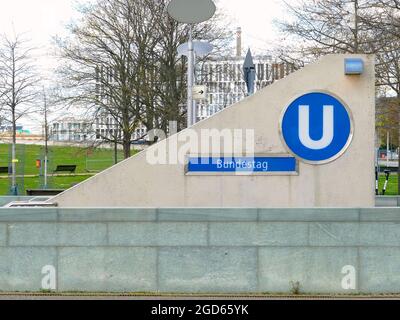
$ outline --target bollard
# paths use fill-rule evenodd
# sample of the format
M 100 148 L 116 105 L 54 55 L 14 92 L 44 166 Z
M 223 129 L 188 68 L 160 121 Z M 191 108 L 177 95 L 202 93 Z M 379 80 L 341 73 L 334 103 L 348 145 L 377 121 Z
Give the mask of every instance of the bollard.
M 379 183 L 378 178 L 378 169 L 376 166 L 375 173 L 376 182 L 375 185 L 375 190 L 377 196 L 379 194 L 378 183 Z
M 385 177 L 385 182 L 383 188 L 382 194 L 385 195 L 386 190 L 390 174 L 390 170 L 386 169 L 385 171 L 384 169 Z

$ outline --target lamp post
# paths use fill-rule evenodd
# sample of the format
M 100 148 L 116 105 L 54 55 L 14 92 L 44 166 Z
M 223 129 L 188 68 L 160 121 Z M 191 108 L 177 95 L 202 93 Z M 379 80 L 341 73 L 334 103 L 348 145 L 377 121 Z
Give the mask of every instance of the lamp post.
M 193 98 L 194 68 L 193 41 L 192 36 L 193 26 L 191 23 L 189 26 L 189 30 L 188 53 L 188 64 L 187 87 L 187 127 L 189 127 L 193 124 L 193 120 L 195 111 L 193 105 Z
M 192 119 L 191 125 L 197 123 L 197 108 L 195 92 L 196 88 L 195 68 L 196 62 L 196 57 L 203 57 L 207 55 L 212 52 L 213 48 L 212 44 L 202 41 L 194 41 L 191 38 L 190 40 L 192 46 L 192 50 L 189 50 L 189 42 L 183 43 L 177 49 L 178 53 L 178 57 L 184 55 L 188 57 L 193 57 L 193 62 L 190 62 L 189 65 L 193 65 L 193 70 L 189 70 L 188 77 L 192 75 L 194 77 L 188 80 L 188 84 L 190 84 L 188 88 L 192 87 L 192 90 L 188 94 L 188 106 L 192 102 L 193 109 L 189 110 L 193 115 L 188 114 L 188 118 Z M 191 92 L 191 96 L 189 95 Z
M 188 58 L 187 93 L 187 126 L 190 127 L 194 122 L 194 116 L 195 112 L 193 106 L 193 93 L 194 71 L 194 61 L 193 30 L 193 24 L 203 22 L 211 18 L 214 14 L 216 10 L 216 6 L 212 0 L 171 0 L 167 7 L 168 14 L 176 21 L 189 24 Z

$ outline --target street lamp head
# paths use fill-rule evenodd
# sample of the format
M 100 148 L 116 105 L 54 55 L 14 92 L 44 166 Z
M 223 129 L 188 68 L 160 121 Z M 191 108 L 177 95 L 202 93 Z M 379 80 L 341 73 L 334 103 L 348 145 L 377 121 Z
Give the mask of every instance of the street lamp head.
M 213 45 L 207 42 L 201 41 L 193 41 L 193 49 L 197 57 L 203 57 L 207 55 L 212 52 L 213 49 Z M 183 55 L 188 56 L 189 52 L 189 46 L 187 42 L 182 44 L 178 47 L 178 56 L 182 56 Z
M 175 20 L 179 22 L 184 23 L 193 24 L 203 22 L 213 17 L 216 10 L 216 6 L 212 0 L 171 0 L 167 7 L 168 14 Z

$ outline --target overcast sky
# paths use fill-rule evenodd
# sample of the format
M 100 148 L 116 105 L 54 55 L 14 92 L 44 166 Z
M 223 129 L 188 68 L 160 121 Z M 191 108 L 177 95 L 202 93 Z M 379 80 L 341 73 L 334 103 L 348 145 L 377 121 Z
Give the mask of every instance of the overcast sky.
M 78 16 L 75 9 L 77 4 L 91 1 L 93 0 L 0 0 L 2 10 L 0 12 L 0 29 L 2 33 L 11 33 L 14 29 L 16 33 L 26 32 L 36 45 L 42 48 L 48 45 L 53 35 L 65 33 L 65 25 Z M 243 31 L 243 47 L 253 47 L 255 51 L 260 51 L 268 48 L 276 38 L 272 21 L 276 18 L 282 17 L 282 1 L 278 0 L 218 0 L 218 7 L 224 11 L 231 18 L 235 26 L 241 26 Z
M 2 34 L 19 33 L 26 33 L 26 36 L 32 39 L 33 46 L 37 47 L 41 56 L 38 60 L 39 65 L 44 69 L 48 69 L 48 67 L 54 65 L 54 61 L 50 58 L 52 50 L 51 43 L 52 37 L 65 34 L 66 30 L 66 25 L 74 19 L 79 17 L 76 8 L 79 4 L 95 0 L 0 0 L 1 5 L 0 16 L 0 31 Z M 268 53 L 264 52 L 273 46 L 271 45 L 278 42 L 278 36 L 273 25 L 273 20 L 282 17 L 283 13 L 282 4 L 282 0 L 219 0 L 217 3 L 219 9 L 223 10 L 230 19 L 234 25 L 234 29 L 239 26 L 242 28 L 243 36 L 243 49 L 251 47 L 253 52 L 258 53 Z

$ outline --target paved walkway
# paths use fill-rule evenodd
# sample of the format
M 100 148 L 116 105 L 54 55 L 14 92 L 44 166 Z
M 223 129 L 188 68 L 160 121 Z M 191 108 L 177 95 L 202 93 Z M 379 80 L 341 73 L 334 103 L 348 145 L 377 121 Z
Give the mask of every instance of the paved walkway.
M 364 295 L 171 295 L 151 295 L 129 294 L 52 294 L 40 293 L 36 294 L 30 293 L 0 293 L 0 300 L 215 300 L 286 300 L 400 300 L 400 294 Z

